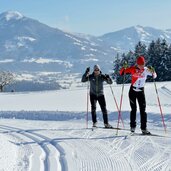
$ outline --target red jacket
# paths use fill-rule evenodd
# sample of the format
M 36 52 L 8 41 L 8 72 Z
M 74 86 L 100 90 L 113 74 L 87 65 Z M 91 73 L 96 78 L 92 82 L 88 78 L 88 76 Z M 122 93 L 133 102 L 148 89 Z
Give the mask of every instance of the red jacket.
M 151 72 L 147 67 L 145 67 L 142 69 L 140 69 L 136 66 L 131 66 L 133 67 L 125 68 L 127 69 L 121 68 L 120 73 L 120 75 L 127 74 L 131 74 L 132 78 L 131 81 L 131 85 L 137 88 L 141 88 L 144 87 L 147 77 L 148 76 L 153 76 L 153 78 L 156 78 L 157 76 L 155 72 Z

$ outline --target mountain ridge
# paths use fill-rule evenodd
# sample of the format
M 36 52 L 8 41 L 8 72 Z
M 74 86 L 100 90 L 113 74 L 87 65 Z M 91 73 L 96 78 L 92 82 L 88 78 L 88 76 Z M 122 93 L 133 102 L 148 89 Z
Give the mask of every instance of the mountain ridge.
M 26 17 L 17 11 L 8 11 L 0 14 L 0 67 L 3 68 L 14 71 L 44 71 L 42 70 L 50 71 L 73 72 L 82 72 L 83 68 L 87 66 L 92 66 L 97 63 L 104 66 L 102 68 L 106 71 L 112 70 L 112 64 L 116 53 L 122 53 L 131 50 L 133 50 L 137 42 L 141 41 L 147 45 L 153 40 L 158 38 L 162 38 L 166 39 L 170 44 L 171 40 L 171 29 L 164 30 L 156 29 L 152 27 L 144 27 L 139 25 L 130 27 L 120 30 L 113 32 L 107 33 L 101 36 L 95 36 L 87 34 L 79 33 L 72 33 L 61 30 L 57 28 L 54 28 L 42 23 L 37 20 Z

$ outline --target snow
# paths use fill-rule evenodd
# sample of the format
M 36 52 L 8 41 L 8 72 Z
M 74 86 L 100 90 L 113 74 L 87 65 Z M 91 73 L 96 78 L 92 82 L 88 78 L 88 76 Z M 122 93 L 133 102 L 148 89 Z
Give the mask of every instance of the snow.
M 65 36 L 70 38 L 76 42 L 81 44 L 82 42 L 74 37 L 68 34 L 65 34 Z
M 34 59 L 36 58 L 26 59 L 21 62 L 27 62 L 32 63 L 33 62 L 41 64 L 52 63 L 57 63 L 62 64 L 68 67 L 69 68 L 71 68 L 73 66 L 70 62 L 61 60 L 53 59 L 46 58 L 40 57 L 36 59 Z
M 167 39 L 170 39 L 171 37 L 167 34 L 170 32 L 166 31 L 165 30 L 164 35 Z
M 5 43 L 4 47 L 5 47 L 7 51 L 11 51 L 16 49 L 16 45 L 12 44 L 14 43 L 10 41 L 5 41 Z
M 12 19 L 18 20 L 24 17 L 23 16 L 21 13 L 20 13 L 16 11 L 8 11 L 6 15 L 6 20 L 9 21 Z
M 95 51 L 96 53 L 97 49 L 90 48 L 90 51 Z
M 100 60 L 96 58 L 87 58 L 85 59 L 81 59 L 81 62 L 85 62 L 96 61 L 96 62 Z
M 3 59 L 5 60 L 0 60 L 0 63 L 10 63 L 15 61 L 12 59 Z
M 22 42 L 23 41 L 28 41 L 32 42 L 36 40 L 35 38 L 26 36 L 20 36 L 22 37 L 17 37 L 18 40 Z
M 135 28 L 139 34 L 140 36 L 141 34 L 141 40 L 145 40 L 146 38 L 147 37 L 151 35 L 142 28 L 144 27 L 139 26 L 135 26 Z
M 162 124 L 154 83 L 147 83 L 145 88 L 148 117 L 148 129 L 154 134 L 160 135 L 158 136 L 143 136 L 139 135 L 129 136 L 129 113 L 130 109 L 128 99 L 129 84 L 124 86 L 123 102 L 122 109 L 122 117 L 125 129 L 119 130 L 117 135 L 115 129 L 108 129 L 98 128 L 92 131 L 91 126 L 91 117 L 89 112 L 88 128 L 86 128 L 86 123 L 85 119 L 87 106 L 87 83 L 83 84 L 80 88 L 73 87 L 72 89 L 53 91 L 9 93 L 1 93 L 0 99 L 1 103 L 0 119 L 0 170 L 10 171 L 12 170 L 16 171 L 20 170 L 23 171 L 32 170 L 51 171 L 55 170 L 60 171 L 105 171 L 136 171 L 171 171 L 171 117 L 170 113 L 171 109 L 171 82 L 156 82 L 167 129 L 166 134 Z M 111 91 L 110 86 L 105 85 L 105 94 L 110 124 L 116 127 L 117 123 L 118 113 Z M 121 93 L 122 85 L 113 84 L 112 87 L 116 99 L 119 105 Z M 97 106 L 98 126 L 103 127 L 102 115 L 99 106 Z M 137 125 L 136 133 L 140 133 L 139 122 L 139 110 L 137 116 Z M 119 127 L 122 128 L 121 122 Z
M 30 42 L 35 42 L 33 41 L 37 40 L 32 37 L 25 36 L 22 36 L 14 38 L 18 41 L 17 44 L 18 47 L 25 47 L 23 46 L 27 47 L 27 43 Z
M 92 54 L 87 54 L 83 56 L 90 57 L 94 57 L 96 55 Z

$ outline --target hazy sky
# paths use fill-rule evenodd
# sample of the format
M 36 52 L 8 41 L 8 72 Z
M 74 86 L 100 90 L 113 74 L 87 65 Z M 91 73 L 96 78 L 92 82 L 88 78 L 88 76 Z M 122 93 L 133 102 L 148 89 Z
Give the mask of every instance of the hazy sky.
M 106 33 L 116 31 L 128 27 L 138 25 L 147 26 L 151 26 L 160 29 L 171 29 L 171 0 L 0 0 L 0 13 L 10 10 L 18 11 L 24 15 L 28 17 L 36 19 L 50 26 L 68 31 L 81 33 L 85 33 L 95 35 L 101 35 Z

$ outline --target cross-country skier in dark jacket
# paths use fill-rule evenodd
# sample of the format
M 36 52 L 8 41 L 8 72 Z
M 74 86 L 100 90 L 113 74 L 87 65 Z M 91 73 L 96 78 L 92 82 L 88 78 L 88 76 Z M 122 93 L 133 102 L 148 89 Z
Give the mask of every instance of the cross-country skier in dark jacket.
M 138 100 L 140 111 L 141 129 L 143 134 L 150 134 L 150 133 L 147 129 L 147 122 L 146 103 L 144 91 L 145 82 L 147 78 L 147 76 L 153 76 L 153 78 L 156 78 L 157 76 L 155 71 L 153 67 L 145 67 L 145 60 L 143 56 L 139 56 L 136 61 L 137 65 L 127 68 L 127 64 L 120 70 L 120 74 L 122 75 L 127 74 L 131 74 L 132 78 L 131 85 L 129 92 L 129 98 L 131 110 L 130 115 L 130 122 L 131 132 L 135 132 L 136 124 L 136 113 L 137 109 L 136 100 Z
M 91 111 L 92 117 L 93 127 L 96 127 L 97 123 L 96 114 L 96 105 L 97 101 L 98 101 L 102 111 L 103 115 L 103 119 L 105 128 L 112 128 L 112 127 L 108 122 L 108 117 L 107 113 L 106 104 L 104 93 L 103 83 L 104 81 L 108 83 L 108 84 L 112 84 L 112 81 L 109 75 L 105 74 L 105 75 L 101 73 L 100 67 L 99 65 L 95 65 L 94 68 L 94 70 L 92 74 L 89 74 L 90 70 L 90 68 L 87 68 L 85 73 L 83 74 L 82 79 L 81 81 L 83 82 L 90 81 L 90 93 Z

